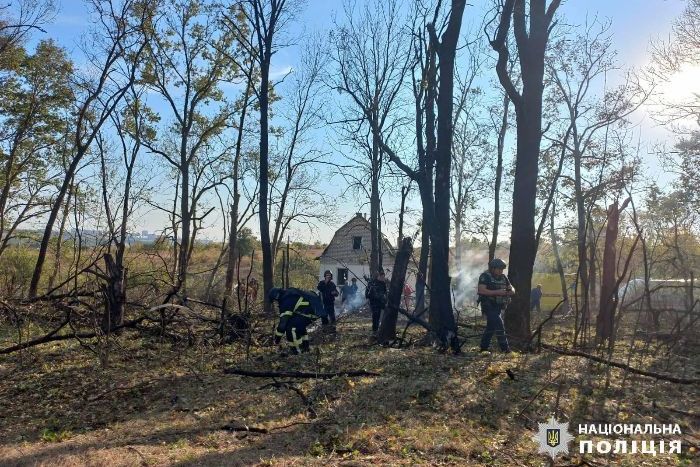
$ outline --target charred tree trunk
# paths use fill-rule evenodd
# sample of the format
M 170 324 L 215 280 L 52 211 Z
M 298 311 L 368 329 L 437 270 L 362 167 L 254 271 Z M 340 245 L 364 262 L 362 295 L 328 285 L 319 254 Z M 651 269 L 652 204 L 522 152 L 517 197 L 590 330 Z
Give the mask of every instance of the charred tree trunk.
M 605 238 L 603 258 L 603 269 L 601 281 L 600 301 L 600 305 L 596 323 L 596 339 L 601 342 L 612 339 L 615 317 L 615 311 L 617 304 L 617 251 L 616 246 L 619 230 L 619 218 L 621 212 L 631 200 L 627 199 L 620 208 L 616 201 L 608 207 L 607 214 L 606 236 Z
M 431 229 L 431 240 L 432 250 L 430 324 L 434 327 L 441 345 L 445 346 L 449 344 L 455 352 L 460 352 L 456 336 L 456 322 L 453 316 L 449 269 L 450 193 L 453 127 L 453 112 L 454 70 L 456 50 L 464 11 L 466 4 L 466 0 L 452 0 L 448 24 L 439 43 L 433 25 L 429 25 L 431 42 L 436 48 L 439 61 L 439 84 L 437 101 L 437 132 L 435 158 L 435 221 Z
M 104 254 L 105 268 L 108 278 L 107 282 L 103 287 L 103 294 L 105 298 L 105 312 L 103 316 L 101 327 L 104 333 L 111 332 L 115 327 L 119 327 L 123 324 L 124 311 L 124 307 L 126 299 L 125 295 L 125 278 L 124 269 L 118 266 L 110 253 Z
M 268 208 L 269 188 L 269 120 L 269 73 L 272 51 L 272 38 L 265 38 L 264 58 L 261 62 L 260 77 L 259 107 L 260 111 L 260 180 L 259 203 L 259 221 L 261 241 L 264 308 L 265 313 L 270 313 L 272 308 L 267 293 L 273 286 L 274 281 L 273 274 L 273 261 Z
M 386 343 L 394 339 L 396 334 L 396 327 L 399 309 L 401 305 L 401 299 L 405 282 L 407 268 L 413 248 L 411 237 L 406 237 L 402 241 L 394 263 L 388 294 L 387 310 L 382 314 L 382 318 L 377 335 L 377 341 L 380 343 Z

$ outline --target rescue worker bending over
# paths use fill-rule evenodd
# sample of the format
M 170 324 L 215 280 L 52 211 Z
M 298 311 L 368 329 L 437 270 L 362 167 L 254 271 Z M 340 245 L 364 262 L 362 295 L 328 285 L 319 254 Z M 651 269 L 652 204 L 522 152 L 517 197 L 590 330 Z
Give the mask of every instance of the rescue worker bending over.
M 310 348 L 307 327 L 318 317 L 315 312 L 309 295 L 293 289 L 272 288 L 269 293 L 269 298 L 270 302 L 277 301 L 279 308 L 279 323 L 275 331 L 274 341 L 278 345 L 284 335 L 291 346 L 291 352 L 294 354 L 309 352 Z
M 508 341 L 505 334 L 504 323 L 502 317 L 502 311 L 506 308 L 515 292 L 507 277 L 504 273 L 504 270 L 507 266 L 505 262 L 500 259 L 496 258 L 488 263 L 488 271 L 482 273 L 479 278 L 478 287 L 479 301 L 481 305 L 482 314 L 487 318 L 487 324 L 481 340 L 481 352 L 487 352 L 495 332 L 500 347 L 503 352 L 510 352 Z

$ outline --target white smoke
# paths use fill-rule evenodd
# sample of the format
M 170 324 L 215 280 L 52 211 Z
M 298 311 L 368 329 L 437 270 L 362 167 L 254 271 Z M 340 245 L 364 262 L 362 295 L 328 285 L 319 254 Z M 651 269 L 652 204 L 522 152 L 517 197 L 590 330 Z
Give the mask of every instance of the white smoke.
M 340 308 L 336 310 L 338 316 L 345 314 L 352 313 L 358 311 L 366 302 L 364 295 L 364 290 L 359 288 L 353 296 L 349 297 L 343 302 L 338 301 L 335 303 L 340 305 Z
M 476 304 L 478 283 L 478 279 L 481 274 L 488 269 L 488 252 L 483 251 L 463 249 L 460 264 L 454 261 L 451 268 L 453 304 L 456 310 L 459 311 L 467 316 L 471 316 L 480 314 Z

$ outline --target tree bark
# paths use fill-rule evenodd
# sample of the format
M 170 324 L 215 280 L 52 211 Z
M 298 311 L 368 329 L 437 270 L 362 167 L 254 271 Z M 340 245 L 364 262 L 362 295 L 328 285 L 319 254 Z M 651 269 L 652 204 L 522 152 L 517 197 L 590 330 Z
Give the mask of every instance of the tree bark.
M 410 237 L 406 237 L 402 241 L 394 263 L 388 294 L 388 299 L 386 311 L 382 314 L 382 318 L 377 335 L 377 341 L 382 344 L 386 343 L 392 340 L 396 337 L 396 327 L 398 315 L 398 311 L 400 307 L 408 264 L 413 250 L 412 241 Z
M 107 253 L 104 257 L 106 272 L 108 276 L 108 281 L 103 287 L 103 294 L 105 298 L 105 311 L 102 321 L 102 330 L 106 333 L 110 332 L 123 324 L 125 297 L 125 279 L 122 268 L 115 262 L 111 254 Z
M 274 281 L 273 274 L 273 267 L 272 246 L 270 238 L 268 205 L 269 187 L 269 141 L 268 137 L 269 127 L 268 119 L 269 115 L 269 72 L 271 57 L 272 38 L 265 38 L 264 57 L 261 64 L 261 79 L 259 96 L 260 116 L 260 181 L 259 204 L 259 220 L 261 240 L 262 258 L 263 286 L 264 308 L 265 313 L 270 313 L 272 308 L 267 293 L 273 286 Z
M 502 181 L 503 165 L 503 157 L 505 142 L 505 138 L 508 126 L 508 116 L 510 100 L 507 93 L 504 92 L 503 101 L 503 111 L 501 125 L 499 129 L 497 144 L 497 162 L 495 174 L 494 195 L 494 217 L 491 241 L 489 245 L 489 261 L 495 258 L 495 254 L 497 246 L 500 221 L 500 194 Z
M 553 0 L 547 8 L 545 0 L 505 0 L 495 38 L 491 42 L 492 48 L 499 53 L 496 68 L 499 79 L 515 108 L 517 129 L 517 149 L 512 209 L 511 240 L 508 275 L 517 292 L 505 313 L 505 323 L 506 331 L 514 346 L 522 348 L 530 341 L 530 297 L 533 269 L 537 251 L 535 224 L 539 156 L 542 133 L 542 105 L 544 85 L 544 59 L 552 20 L 561 0 Z M 513 29 L 519 56 L 522 84 L 522 94 L 517 90 L 508 73 L 509 52 L 506 41 L 511 27 L 511 16 L 513 20 Z M 530 6 L 526 15 L 526 4 Z
M 621 212 L 631 200 L 627 199 L 620 208 L 616 199 L 616 201 L 608 207 L 607 214 L 606 237 L 605 236 L 603 259 L 603 269 L 601 281 L 600 304 L 596 322 L 596 339 L 600 342 L 608 340 L 612 338 L 615 318 L 615 309 L 617 305 L 617 250 L 616 246 L 619 229 L 619 218 Z
M 451 279 L 449 274 L 450 192 L 453 130 L 453 102 L 455 57 L 466 0 L 452 0 L 448 23 L 440 42 L 438 42 L 433 25 L 428 25 L 432 44 L 436 46 L 439 59 L 439 84 L 437 102 L 437 132 L 435 158 L 435 220 L 431 237 L 432 253 L 430 323 L 436 331 L 441 345 L 445 346 L 450 345 L 456 353 L 460 351 L 456 336 L 456 323 L 453 315 L 451 293 Z

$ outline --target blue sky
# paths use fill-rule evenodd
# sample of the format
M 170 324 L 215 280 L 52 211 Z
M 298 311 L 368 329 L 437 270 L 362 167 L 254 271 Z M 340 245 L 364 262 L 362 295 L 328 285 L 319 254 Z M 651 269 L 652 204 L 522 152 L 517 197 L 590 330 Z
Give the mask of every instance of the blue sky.
M 560 12 L 568 24 L 581 24 L 589 17 L 610 18 L 614 41 L 619 53 L 618 58 L 623 67 L 642 67 L 648 60 L 648 49 L 651 41 L 667 37 L 673 21 L 682 11 L 686 2 L 682 0 L 564 0 Z M 54 23 L 47 26 L 47 34 L 35 35 L 34 40 L 49 36 L 66 48 L 80 62 L 79 42 L 88 25 L 85 7 L 82 0 L 62 0 L 61 9 Z M 342 9 L 342 1 L 308 0 L 298 12 L 289 33 L 290 37 L 299 41 L 309 34 L 330 29 L 335 13 Z M 298 239 L 329 241 L 334 229 L 341 225 L 358 209 L 368 212 L 368 208 L 357 208 L 360 201 L 345 200 L 337 205 L 336 215 L 331 225 L 321 226 L 314 232 L 298 231 Z M 670 136 L 665 130 L 654 124 L 644 110 L 635 115 L 644 143 L 650 145 L 656 142 L 669 140 Z M 281 71 L 298 65 L 299 46 L 291 46 L 282 50 L 274 57 L 273 70 Z M 484 8 L 491 4 L 491 0 L 473 0 L 465 13 L 465 29 L 475 29 L 481 21 Z M 151 213 L 143 216 L 137 229 L 158 230 L 166 220 L 159 213 Z M 327 191 L 332 199 L 341 192 L 342 177 L 326 177 L 319 181 L 320 186 Z M 213 220 L 204 234 L 210 238 L 219 238 L 221 230 L 218 220 Z M 659 164 L 652 156 L 648 156 L 645 161 L 653 173 Z M 385 230 L 390 234 L 395 227 L 395 219 L 386 219 Z M 335 138 L 335 132 L 330 131 L 318 138 Z M 388 200 L 387 205 L 389 210 L 392 202 Z M 412 203 L 419 202 L 415 198 Z

